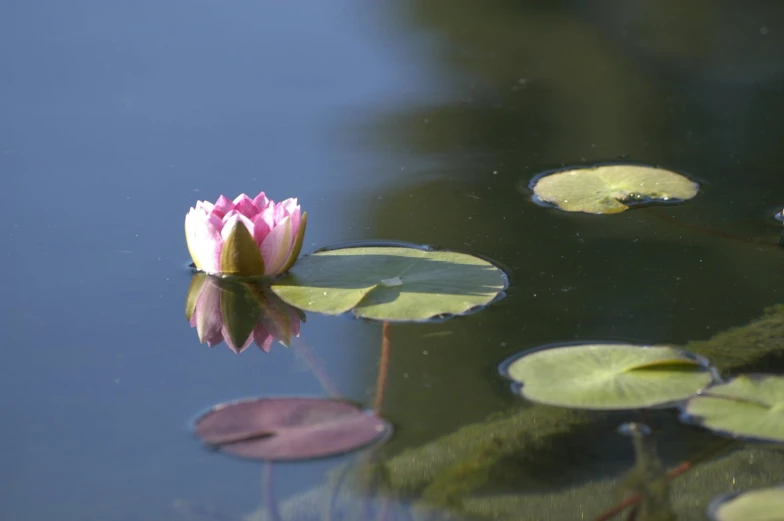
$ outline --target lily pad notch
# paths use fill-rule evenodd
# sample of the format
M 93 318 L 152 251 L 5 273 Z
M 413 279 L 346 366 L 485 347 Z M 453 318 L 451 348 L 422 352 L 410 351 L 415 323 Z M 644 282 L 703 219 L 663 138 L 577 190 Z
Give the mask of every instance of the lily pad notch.
M 651 166 L 630 164 L 606 164 L 589 167 L 578 167 L 546 172 L 533 178 L 529 186 L 533 193 L 535 202 L 569 212 L 581 212 L 595 214 L 611 214 L 623 212 L 632 206 L 657 203 L 678 203 L 691 199 L 696 196 L 699 190 L 699 185 L 683 175 L 667 170 Z
M 291 269 L 286 277 L 273 282 L 271 288 L 285 302 L 306 311 L 335 315 L 351 312 L 355 317 L 394 322 L 422 321 L 466 314 L 482 308 L 502 297 L 508 286 L 508 278 L 505 272 L 491 262 L 476 256 L 454 251 L 395 245 L 391 246 L 355 246 L 323 250 L 301 258 Z

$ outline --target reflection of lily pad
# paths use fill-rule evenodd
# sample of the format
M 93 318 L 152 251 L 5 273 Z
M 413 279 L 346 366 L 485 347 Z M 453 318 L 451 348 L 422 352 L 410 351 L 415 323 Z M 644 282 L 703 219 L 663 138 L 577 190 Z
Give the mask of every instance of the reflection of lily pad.
M 218 405 L 197 419 L 195 426 L 196 434 L 206 443 L 227 453 L 246 458 L 272 460 L 286 460 L 316 458 L 347 452 L 359 448 L 379 439 L 389 432 L 391 426 L 379 417 L 361 410 L 349 403 L 338 400 L 294 397 L 246 400 Z
M 600 214 L 609 214 L 623 212 L 634 203 L 660 201 L 668 202 L 692 199 L 698 193 L 698 185 L 684 176 L 665 170 L 651 167 L 635 165 L 606 165 L 592 168 L 575 169 L 560 171 L 538 178 L 532 187 L 535 195 L 539 200 L 556 206 L 564 211 Z
M 685 421 L 699 424 L 706 428 L 731 435 L 780 442 L 784 442 L 784 377 L 771 375 L 740 375 L 729 382 L 711 387 L 698 396 L 689 400 L 683 407 Z
M 531 401 L 560 406 L 587 409 L 630 409 L 651 407 L 679 401 L 690 397 L 711 383 L 713 376 L 711 371 L 698 357 L 670 347 L 652 347 L 621 344 L 599 344 L 567 346 L 534 351 L 507 362 L 505 372 L 512 380 L 522 383 L 521 394 Z
M 497 297 L 506 287 L 506 276 L 501 270 L 488 261 L 463 253 L 402 247 L 355 247 L 318 252 L 300 259 L 289 272 L 289 276 L 273 284 L 272 289 L 286 302 L 301 309 L 333 315 L 352 311 L 357 317 L 395 321 L 416 321 L 444 315 L 457 315 L 487 304 Z
M 709 517 L 714 521 L 784 521 L 784 486 L 772 487 L 752 490 L 740 493 L 729 494 L 714 501 L 709 510 Z

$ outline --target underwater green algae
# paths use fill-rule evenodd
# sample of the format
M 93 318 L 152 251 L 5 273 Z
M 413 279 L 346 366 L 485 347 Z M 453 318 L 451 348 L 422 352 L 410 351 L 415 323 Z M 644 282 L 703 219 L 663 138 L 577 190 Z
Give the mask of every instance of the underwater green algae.
M 764 312 L 763 316 L 748 325 L 732 328 L 722 332 L 707 340 L 689 342 L 684 348 L 689 351 L 708 357 L 715 367 L 719 368 L 724 374 L 759 371 L 769 369 L 772 365 L 784 363 L 784 303 L 767 308 Z

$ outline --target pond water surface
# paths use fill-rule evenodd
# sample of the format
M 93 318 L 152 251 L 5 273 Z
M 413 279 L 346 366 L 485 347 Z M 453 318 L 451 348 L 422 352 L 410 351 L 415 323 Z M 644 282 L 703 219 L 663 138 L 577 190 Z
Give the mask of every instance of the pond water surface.
M 327 395 L 301 354 L 307 351 L 344 397 L 371 406 L 382 332 L 380 324 L 309 314 L 295 349 L 275 344 L 267 355 L 253 346 L 238 356 L 224 346 L 202 346 L 182 313 L 191 276 L 181 222 L 194 201 L 263 190 L 272 198 L 298 197 L 310 219 L 303 253 L 344 241 L 386 239 L 478 252 L 510 268 L 509 296 L 482 312 L 435 324 L 394 325 L 384 413 L 397 428 L 381 455 L 393 457 L 499 412 L 527 408 L 498 374 L 498 364 L 514 353 L 548 343 L 599 340 L 683 345 L 756 320 L 767 306 L 784 303 L 784 250 L 777 245 L 783 227 L 770 216 L 784 205 L 784 6 L 769 1 L 729 4 L 635 1 L 615 10 L 584 2 L 439 1 L 374 4 L 353 1 L 280 3 L 266 2 L 40 0 L 0 5 L 0 164 L 2 255 L 0 406 L 3 417 L 0 451 L 0 520 L 81 520 L 243 519 L 262 504 L 262 466 L 206 451 L 191 434 L 191 420 L 210 405 L 247 396 Z M 540 171 L 621 159 L 664 166 L 701 182 L 701 193 L 690 203 L 602 216 L 563 213 L 532 204 L 527 182 Z M 633 464 L 631 445 L 613 431 L 627 417 L 610 417 L 557 439 L 526 461 L 527 471 L 478 488 L 482 494 L 550 494 L 615 477 Z M 326 473 L 354 456 L 276 466 L 274 486 L 280 501 L 318 486 Z M 690 457 L 707 438 L 683 427 L 659 439 L 666 464 Z M 748 467 L 764 482 L 784 481 L 756 459 Z M 773 356 L 754 369 L 781 373 L 784 361 Z M 415 487 L 399 498 L 414 502 L 422 491 Z M 531 519 L 561 518 L 540 509 Z

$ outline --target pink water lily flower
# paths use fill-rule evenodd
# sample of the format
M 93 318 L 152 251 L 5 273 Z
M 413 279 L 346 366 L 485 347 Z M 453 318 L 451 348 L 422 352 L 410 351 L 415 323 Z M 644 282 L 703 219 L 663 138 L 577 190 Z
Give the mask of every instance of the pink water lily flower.
M 214 204 L 206 201 L 198 201 L 186 216 L 185 225 L 186 239 L 192 259 L 198 269 L 210 274 L 245 276 L 274 276 L 285 272 L 294 264 L 300 252 L 306 227 L 307 213 L 302 213 L 296 198 L 290 198 L 276 204 L 262 192 L 254 198 L 242 194 L 232 201 L 221 195 Z

